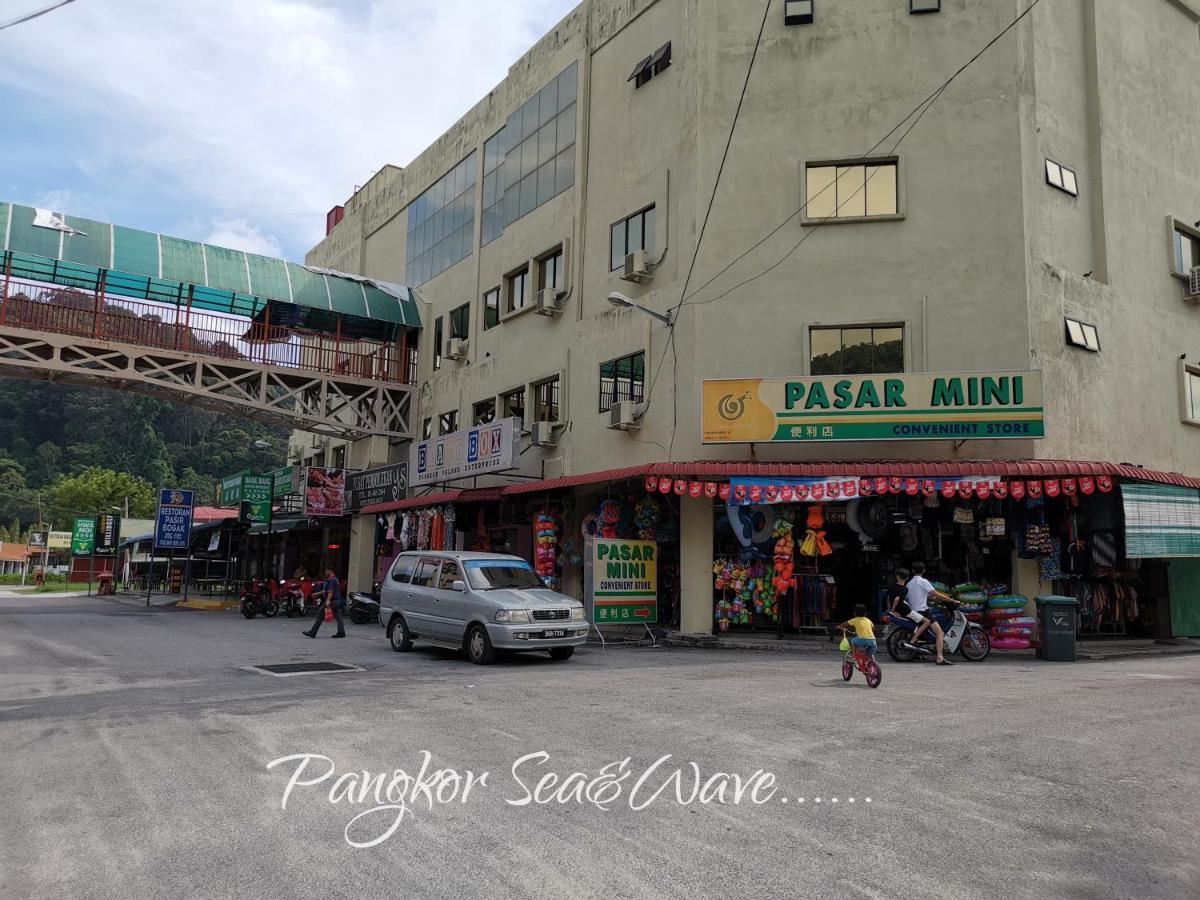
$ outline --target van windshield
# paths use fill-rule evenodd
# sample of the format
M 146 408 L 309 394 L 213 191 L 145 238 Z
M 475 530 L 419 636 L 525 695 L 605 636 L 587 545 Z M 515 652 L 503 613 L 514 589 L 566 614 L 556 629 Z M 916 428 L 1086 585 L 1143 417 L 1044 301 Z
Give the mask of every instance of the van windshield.
M 483 591 L 497 589 L 529 589 L 544 588 L 544 584 L 527 562 L 516 560 L 472 560 L 463 562 L 471 589 Z

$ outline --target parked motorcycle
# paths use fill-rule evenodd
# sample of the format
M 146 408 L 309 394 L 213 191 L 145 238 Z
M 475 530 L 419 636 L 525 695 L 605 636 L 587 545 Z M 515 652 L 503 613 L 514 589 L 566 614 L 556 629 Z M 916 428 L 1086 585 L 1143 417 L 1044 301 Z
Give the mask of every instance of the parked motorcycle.
M 926 611 L 930 618 L 941 625 L 944 635 L 944 652 L 949 655 L 959 652 L 966 660 L 974 662 L 984 660 L 990 653 L 990 641 L 986 632 L 980 624 L 969 621 L 960 609 L 954 609 L 952 615 L 939 607 L 932 606 Z M 925 630 L 916 645 L 912 641 L 917 625 L 906 618 L 886 613 L 884 620 L 889 627 L 886 639 L 887 650 L 892 659 L 898 662 L 909 662 L 920 656 L 936 656 L 936 637 L 931 627 Z
M 361 592 L 350 592 L 348 601 L 347 614 L 351 621 L 357 624 L 379 623 L 379 585 L 375 583 L 373 593 Z
M 304 594 L 300 586 L 299 582 L 280 580 L 278 596 L 281 607 L 289 619 L 298 616 L 304 616 L 306 612 L 306 603 Z
M 268 618 L 276 616 L 279 611 L 279 603 L 272 595 L 272 591 L 266 585 L 255 582 L 242 596 L 240 604 L 240 611 L 245 618 L 252 619 L 259 615 Z

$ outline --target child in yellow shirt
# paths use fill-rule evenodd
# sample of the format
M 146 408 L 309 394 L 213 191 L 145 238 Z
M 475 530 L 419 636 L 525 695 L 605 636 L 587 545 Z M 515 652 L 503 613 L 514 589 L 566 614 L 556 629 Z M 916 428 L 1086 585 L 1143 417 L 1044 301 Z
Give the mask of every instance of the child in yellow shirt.
M 857 604 L 853 610 L 854 617 L 843 623 L 840 627 L 854 630 L 855 634 L 850 640 L 853 645 L 863 650 L 871 657 L 875 657 L 877 645 L 872 621 L 866 617 L 866 607 L 862 604 Z

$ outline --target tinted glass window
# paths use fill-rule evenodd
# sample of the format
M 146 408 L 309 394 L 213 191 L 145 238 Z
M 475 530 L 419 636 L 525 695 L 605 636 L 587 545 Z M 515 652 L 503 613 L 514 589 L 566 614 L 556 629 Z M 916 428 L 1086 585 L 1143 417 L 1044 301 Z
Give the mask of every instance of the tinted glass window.
M 412 580 L 412 584 L 427 587 L 431 587 L 435 585 L 440 565 L 440 560 L 422 559 Z
M 413 557 L 402 557 L 396 560 L 392 570 L 391 576 L 394 581 L 404 583 L 408 583 L 417 562 L 417 558 Z
M 457 564 L 451 561 L 443 561 L 441 572 L 438 585 L 442 589 L 447 590 L 451 590 L 454 582 L 463 580 L 460 568 Z

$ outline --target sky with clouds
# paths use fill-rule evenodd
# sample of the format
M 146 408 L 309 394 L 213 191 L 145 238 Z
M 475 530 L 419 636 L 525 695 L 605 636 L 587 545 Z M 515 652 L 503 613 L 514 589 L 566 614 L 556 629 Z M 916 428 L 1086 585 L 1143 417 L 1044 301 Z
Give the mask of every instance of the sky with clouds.
M 386 163 L 405 165 L 503 79 L 509 66 L 577 4 L 576 0 L 110 0 L 78 0 L 45 16 L 0 32 L 0 110 L 4 110 L 0 155 L 0 199 L 297 260 L 324 235 L 324 215 Z M 48 0 L 0 0 L 0 22 L 45 5 Z

